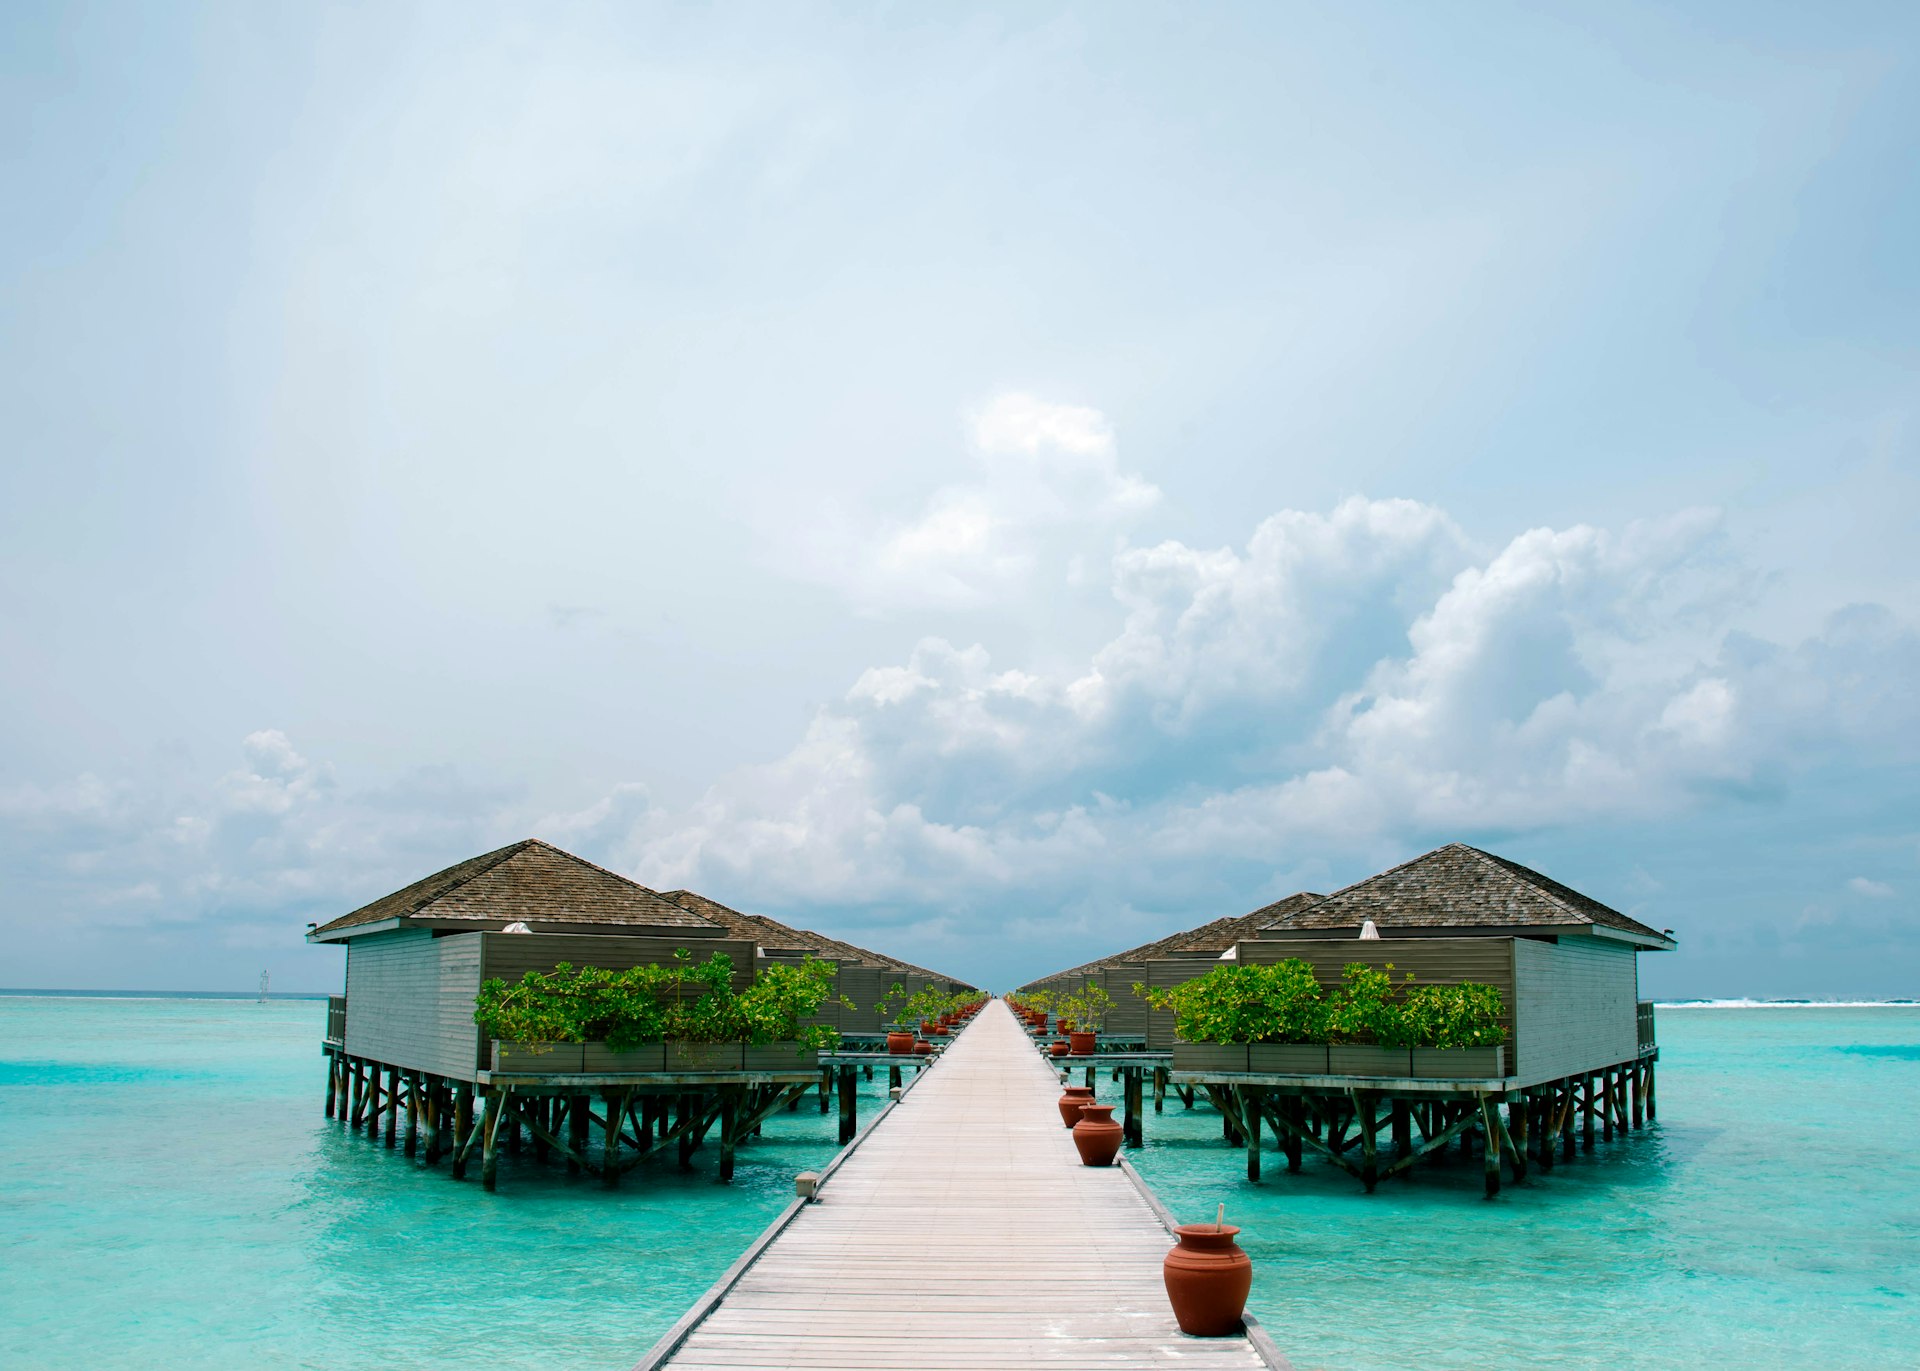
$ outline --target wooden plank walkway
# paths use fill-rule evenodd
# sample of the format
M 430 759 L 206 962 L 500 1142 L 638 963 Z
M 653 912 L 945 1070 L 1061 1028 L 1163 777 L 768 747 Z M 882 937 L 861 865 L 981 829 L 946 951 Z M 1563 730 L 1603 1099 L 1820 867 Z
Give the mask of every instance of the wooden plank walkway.
M 1057 1113 L 1060 1080 L 1034 1051 L 1002 1001 L 994 1000 L 831 1178 L 817 1201 L 798 1212 L 669 1358 L 675 1368 L 883 1368 L 1104 1367 L 1261 1368 L 1267 1364 L 1247 1338 L 1195 1339 L 1180 1334 L 1168 1306 L 1159 1268 L 1171 1242 L 1149 1203 L 1120 1168 L 1083 1168 Z

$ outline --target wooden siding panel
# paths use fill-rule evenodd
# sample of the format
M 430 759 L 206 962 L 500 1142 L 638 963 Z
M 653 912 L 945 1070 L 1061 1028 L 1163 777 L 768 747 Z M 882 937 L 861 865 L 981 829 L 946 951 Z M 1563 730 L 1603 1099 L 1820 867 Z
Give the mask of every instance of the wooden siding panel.
M 1516 940 L 1516 1037 L 1525 1044 L 1525 1057 L 1516 1069 L 1526 1085 L 1556 1079 L 1633 1060 L 1637 1052 L 1637 959 L 1633 946 L 1601 938 L 1567 937 L 1554 944 L 1527 939 Z
M 347 1053 L 401 1067 L 461 1079 L 472 1079 L 478 1059 L 478 1030 L 472 1019 L 480 978 L 479 933 L 436 937 L 427 930 L 412 929 L 355 938 L 348 944 Z
M 1168 989 L 1205 974 L 1219 964 L 1217 954 L 1209 953 L 1190 957 L 1157 958 L 1142 964 L 1143 974 L 1138 978 L 1153 989 Z M 1150 1051 L 1170 1051 L 1174 1042 L 1174 1018 L 1171 1011 L 1149 1009 L 1146 1015 L 1146 1048 Z
M 757 946 L 749 940 L 731 939 L 555 934 L 512 934 L 488 932 L 477 935 L 483 940 L 483 977 L 517 981 L 528 971 L 549 972 L 560 962 L 618 971 L 637 966 L 671 963 L 677 950 L 687 949 L 699 963 L 717 951 L 731 958 L 735 989 L 743 989 L 752 982 Z

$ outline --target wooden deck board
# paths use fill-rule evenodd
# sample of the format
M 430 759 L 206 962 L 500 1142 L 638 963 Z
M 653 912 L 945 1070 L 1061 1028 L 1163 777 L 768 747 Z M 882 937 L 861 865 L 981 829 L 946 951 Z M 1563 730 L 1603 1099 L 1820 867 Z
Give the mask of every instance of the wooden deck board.
M 946 1051 L 940 1063 L 842 1164 L 817 1201 L 795 1216 L 667 1361 L 679 1371 L 750 1367 L 861 1368 L 1126 1367 L 1179 1365 L 1197 1371 L 1244 1371 L 1266 1365 L 1247 1338 L 1195 1339 L 1180 1334 L 1167 1304 L 1159 1267 L 1170 1242 L 1148 1204 L 1121 1170 L 1083 1168 L 1057 1113 L 1058 1077 L 1034 1052 L 1002 1002 L 994 1001 Z

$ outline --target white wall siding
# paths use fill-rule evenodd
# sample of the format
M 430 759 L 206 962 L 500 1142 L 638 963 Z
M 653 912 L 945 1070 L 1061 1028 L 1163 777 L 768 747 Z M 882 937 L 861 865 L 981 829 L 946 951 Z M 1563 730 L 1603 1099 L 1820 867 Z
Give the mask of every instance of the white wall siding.
M 1590 937 L 1565 937 L 1553 944 L 1527 939 L 1515 940 L 1515 1039 L 1523 1048 L 1518 1067 L 1522 1085 L 1552 1080 L 1633 1060 L 1637 1052 L 1637 958 L 1631 945 Z
M 460 1079 L 472 1079 L 478 1062 L 479 1034 L 473 1019 L 474 1001 L 480 984 L 480 933 L 434 937 L 429 930 L 405 929 L 353 939 L 348 946 L 346 1053 L 387 1064 Z

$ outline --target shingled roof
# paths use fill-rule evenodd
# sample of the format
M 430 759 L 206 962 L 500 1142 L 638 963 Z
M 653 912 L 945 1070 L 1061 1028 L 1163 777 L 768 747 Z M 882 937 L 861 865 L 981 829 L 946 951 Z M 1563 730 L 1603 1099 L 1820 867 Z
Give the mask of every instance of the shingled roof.
M 716 937 L 726 932 L 725 927 L 665 898 L 639 884 L 540 840 L 527 839 L 454 865 L 329 922 L 308 935 L 315 939 L 341 930 L 398 919 L 494 926 L 510 922 L 606 926 L 610 931 L 625 927 L 670 928 Z
M 1670 948 L 1673 944 L 1669 936 L 1520 864 L 1464 844 L 1454 842 L 1350 886 L 1309 905 L 1280 913 L 1259 926 L 1263 931 L 1284 932 L 1356 929 L 1370 919 L 1385 933 L 1395 929 L 1501 929 L 1555 927 L 1599 927 L 1627 933 Z
M 1178 952 L 1223 952 L 1242 939 L 1256 936 L 1256 930 L 1278 915 L 1320 900 L 1322 896 L 1304 892 L 1290 896 L 1243 916 L 1218 918 L 1196 927 L 1182 930 L 1147 943 L 1036 979 L 1030 985 L 1148 960 Z
M 664 897 L 723 926 L 736 936 L 756 938 L 762 947 L 783 950 L 808 950 L 830 959 L 865 963 L 891 970 L 905 971 L 940 981 L 954 979 L 941 973 L 810 930 L 795 928 L 766 916 L 743 913 L 693 891 L 682 889 L 663 893 Z

